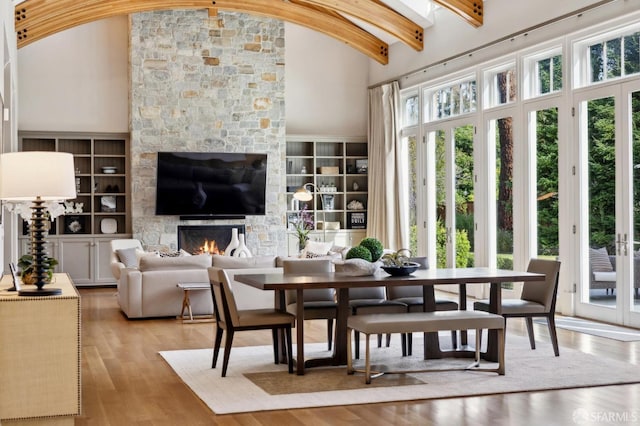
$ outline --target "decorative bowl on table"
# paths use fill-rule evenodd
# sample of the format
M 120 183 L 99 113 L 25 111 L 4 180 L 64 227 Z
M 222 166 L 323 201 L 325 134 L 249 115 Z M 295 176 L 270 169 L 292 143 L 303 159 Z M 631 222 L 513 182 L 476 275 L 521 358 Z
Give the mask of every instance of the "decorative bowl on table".
M 416 271 L 420 266 L 420 264 L 415 262 L 409 262 L 404 265 L 400 266 L 380 266 L 384 271 L 393 276 L 406 276 L 410 275 Z
M 104 174 L 115 174 L 117 171 L 117 167 L 113 166 L 103 166 L 101 169 Z

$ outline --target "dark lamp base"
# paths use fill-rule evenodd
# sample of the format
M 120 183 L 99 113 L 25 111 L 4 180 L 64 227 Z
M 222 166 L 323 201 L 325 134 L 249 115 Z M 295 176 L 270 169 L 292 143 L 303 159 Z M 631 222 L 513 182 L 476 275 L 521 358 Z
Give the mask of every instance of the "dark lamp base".
M 36 297 L 41 296 L 45 296 L 60 295 L 62 292 L 62 290 L 58 288 L 45 288 L 39 289 L 22 289 L 17 293 L 21 296 L 32 296 Z

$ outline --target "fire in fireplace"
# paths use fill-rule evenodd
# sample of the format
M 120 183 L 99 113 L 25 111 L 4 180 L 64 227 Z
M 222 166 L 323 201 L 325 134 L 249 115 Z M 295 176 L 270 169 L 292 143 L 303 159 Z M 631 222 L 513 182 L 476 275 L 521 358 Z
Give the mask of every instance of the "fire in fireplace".
M 225 249 L 231 241 L 233 227 L 237 229 L 239 234 L 245 233 L 245 225 L 205 225 L 203 226 L 178 226 L 178 249 L 182 249 L 193 255 L 206 253 L 223 255 Z

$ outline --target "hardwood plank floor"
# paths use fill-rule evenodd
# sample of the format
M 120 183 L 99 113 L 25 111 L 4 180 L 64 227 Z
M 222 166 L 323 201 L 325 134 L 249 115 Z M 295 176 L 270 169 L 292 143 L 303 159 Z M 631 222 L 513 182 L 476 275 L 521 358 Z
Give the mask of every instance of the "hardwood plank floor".
M 580 389 L 523 393 L 400 403 L 389 403 L 277 411 L 215 416 L 183 383 L 158 354 L 162 350 L 211 347 L 214 333 L 213 323 L 183 324 L 174 318 L 129 320 L 119 311 L 114 288 L 79 289 L 82 297 L 82 386 L 83 413 L 75 421 L 75 425 L 275 425 L 352 425 L 357 424 L 378 425 L 387 424 L 410 425 L 559 425 L 586 424 L 632 424 L 640 422 L 640 385 L 608 386 Z M 640 368 L 640 342 L 626 343 L 558 329 L 561 355 L 563 347 L 570 347 L 603 357 L 602 367 L 606 369 L 606 357 L 629 362 L 631 368 Z M 242 332 L 234 337 L 234 346 L 269 345 L 271 340 L 270 332 Z M 309 321 L 305 326 L 308 342 L 322 342 L 326 337 L 325 321 Z M 539 350 L 547 350 L 552 353 L 546 328 L 535 324 Z M 516 319 L 508 321 L 508 332 L 526 336 L 524 322 Z

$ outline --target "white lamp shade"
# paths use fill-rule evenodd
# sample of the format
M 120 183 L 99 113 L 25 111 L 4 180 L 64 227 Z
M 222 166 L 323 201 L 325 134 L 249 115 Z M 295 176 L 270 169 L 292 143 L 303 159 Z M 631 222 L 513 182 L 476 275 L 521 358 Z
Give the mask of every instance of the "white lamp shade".
M 7 200 L 24 201 L 33 200 L 38 197 L 45 201 L 72 199 L 76 197 L 75 176 L 73 155 L 69 153 L 53 152 L 25 151 L 0 154 L 0 199 Z

